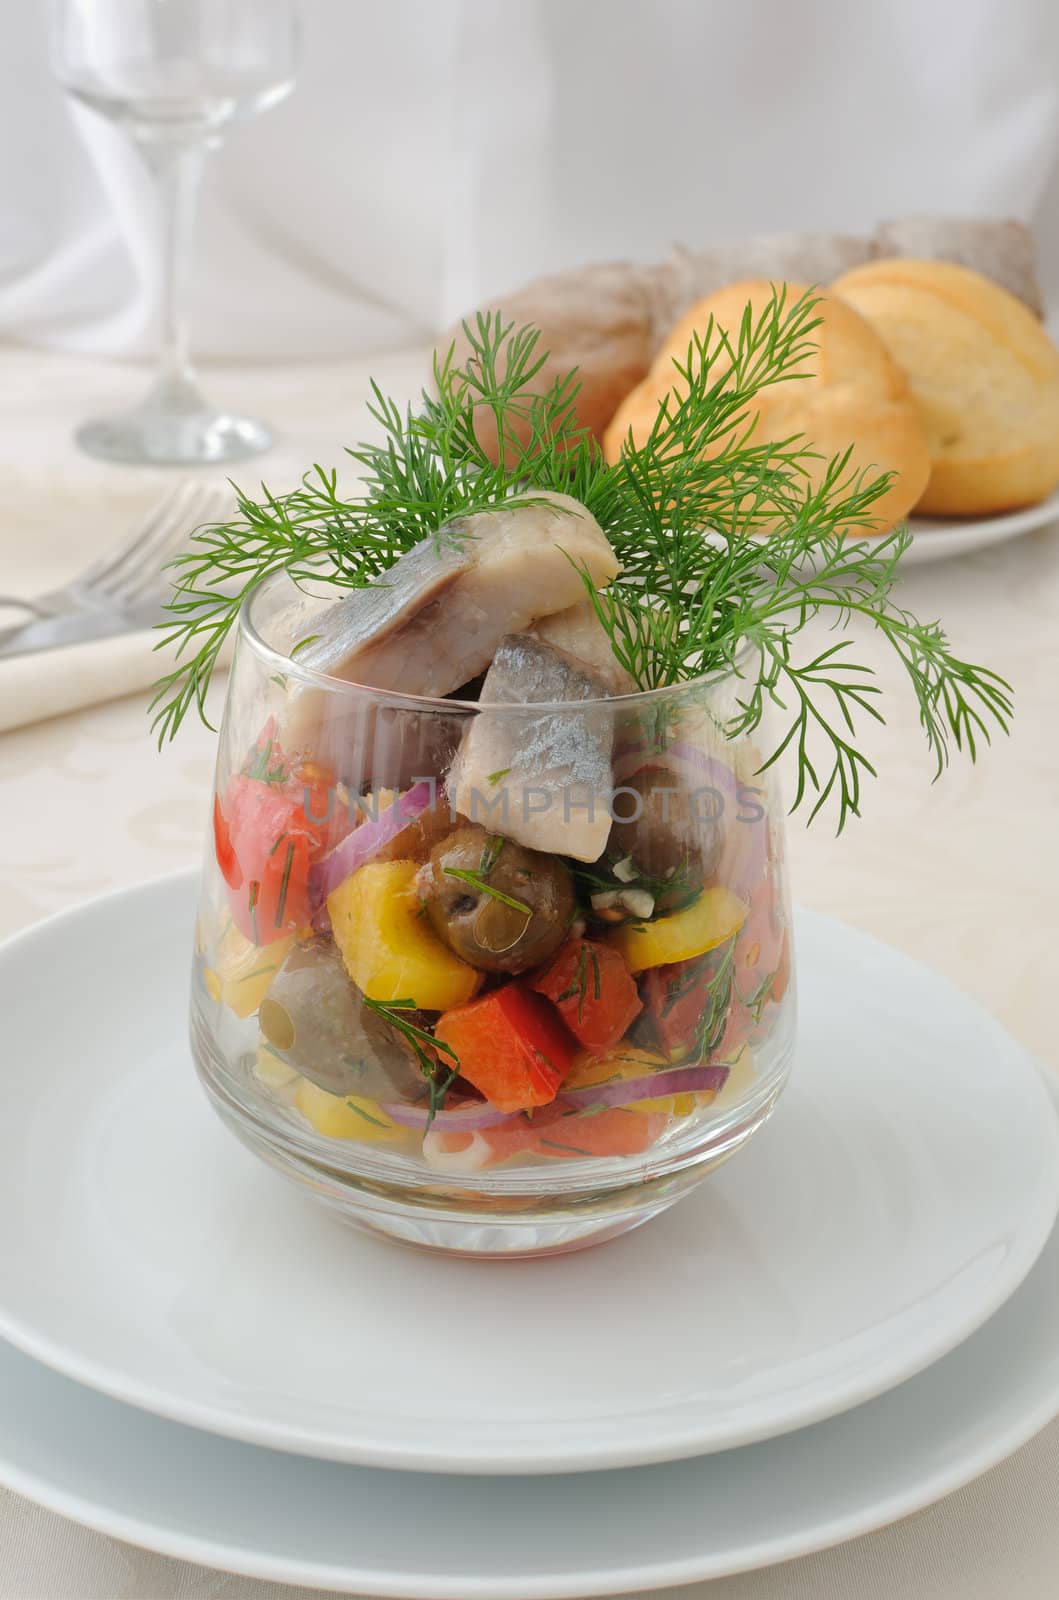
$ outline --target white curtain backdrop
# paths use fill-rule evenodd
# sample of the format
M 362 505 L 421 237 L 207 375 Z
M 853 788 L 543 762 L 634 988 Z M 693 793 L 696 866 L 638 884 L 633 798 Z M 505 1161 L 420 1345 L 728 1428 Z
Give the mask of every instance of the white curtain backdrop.
M 1059 3 L 1055 0 L 516 0 L 304 0 L 305 54 L 295 94 L 277 109 L 236 128 L 206 175 L 196 255 L 194 326 L 198 354 L 265 358 L 339 355 L 394 346 L 430 335 L 480 299 L 546 271 L 595 259 L 660 257 L 672 241 L 696 244 L 791 228 L 870 231 L 878 219 L 915 213 L 1022 217 L 1038 230 L 1046 295 L 1059 308 Z M 154 300 L 151 189 L 134 152 L 104 120 L 70 105 L 49 77 L 46 4 L 6 3 L 0 23 L 0 337 L 120 357 L 151 349 Z

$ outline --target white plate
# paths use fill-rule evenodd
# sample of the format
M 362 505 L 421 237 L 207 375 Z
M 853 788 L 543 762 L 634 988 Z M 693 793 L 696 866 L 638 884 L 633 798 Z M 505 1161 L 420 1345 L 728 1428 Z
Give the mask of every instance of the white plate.
M 1059 490 L 1045 501 L 1018 511 L 983 518 L 933 518 L 912 516 L 908 522 L 914 538 L 902 561 L 905 566 L 924 564 L 954 556 L 966 554 L 1013 539 L 1059 520 Z
M 28 931 L 0 954 L 0 1015 L 5 1016 L 3 1114 L 0 1124 L 0 1331 L 28 1353 L 88 1384 L 165 1416 L 253 1442 L 340 1460 L 434 1471 L 548 1472 L 667 1460 L 764 1438 L 829 1416 L 895 1385 L 955 1346 L 1007 1298 L 1039 1255 L 1059 1205 L 1059 1127 L 1033 1064 L 995 1022 L 927 970 L 838 924 L 806 916 L 799 927 L 805 1013 L 792 1085 L 756 1143 L 681 1204 L 637 1233 L 583 1254 L 530 1263 L 469 1263 L 404 1251 L 346 1228 L 262 1167 L 217 1123 L 193 1077 L 184 1040 L 185 985 L 195 883 L 188 874 L 108 897 Z
M 939 1499 L 1003 1459 L 1059 1413 L 1059 1231 L 1016 1296 L 978 1333 L 934 1367 L 879 1400 L 783 1439 L 680 1463 L 571 1477 L 471 1478 L 386 1473 L 261 1450 L 159 1420 L 81 1388 L 0 1343 L 0 1482 L 101 1532 L 184 1559 L 278 1582 L 422 1600 L 513 1600 L 605 1594 L 697 1581 L 790 1559 L 876 1529 Z

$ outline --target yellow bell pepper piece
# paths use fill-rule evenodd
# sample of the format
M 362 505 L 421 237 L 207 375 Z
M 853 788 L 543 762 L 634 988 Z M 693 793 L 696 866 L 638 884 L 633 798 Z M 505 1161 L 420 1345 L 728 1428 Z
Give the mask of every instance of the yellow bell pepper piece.
M 675 913 L 644 924 L 629 924 L 618 928 L 608 938 L 620 950 L 631 972 L 636 973 L 649 968 L 694 958 L 722 944 L 738 932 L 747 918 L 747 905 L 724 886 L 708 888 L 689 906 Z
M 247 940 L 234 923 L 229 923 L 218 943 L 213 966 L 204 971 L 204 981 L 212 999 L 226 1004 L 239 1018 L 246 1018 L 257 1010 L 279 968 L 295 943 L 295 935 L 291 934 L 262 947 Z
M 299 1076 L 298 1070 L 287 1063 L 268 1042 L 262 1039 L 259 1043 L 256 1054 L 254 1068 L 255 1075 L 264 1086 L 274 1092 L 288 1088 Z
M 414 887 L 418 864 L 400 860 L 364 865 L 329 895 L 327 901 L 334 937 L 352 981 L 367 997 L 384 1003 L 409 998 L 421 1009 L 443 1011 L 470 1000 L 479 986 L 478 971 L 455 956 L 437 936 L 423 912 Z
M 720 1092 L 724 1104 L 735 1104 L 749 1094 L 753 1087 L 757 1076 L 754 1057 L 748 1046 L 743 1046 L 733 1061 L 729 1075 L 724 1087 Z
M 669 1070 L 675 1063 L 662 1054 L 630 1046 L 620 1046 L 602 1059 L 586 1054 L 579 1056 L 562 1088 L 587 1088 L 597 1083 L 613 1081 L 616 1077 L 629 1080 L 645 1077 L 649 1072 Z M 698 1098 L 694 1092 L 630 1102 L 626 1109 L 632 1112 L 647 1114 L 658 1112 L 683 1117 L 689 1115 L 695 1108 Z
M 345 1097 L 333 1095 L 303 1077 L 296 1086 L 294 1100 L 295 1105 L 317 1132 L 332 1138 L 391 1145 L 408 1143 L 410 1130 L 392 1121 L 375 1101 L 353 1096 Z

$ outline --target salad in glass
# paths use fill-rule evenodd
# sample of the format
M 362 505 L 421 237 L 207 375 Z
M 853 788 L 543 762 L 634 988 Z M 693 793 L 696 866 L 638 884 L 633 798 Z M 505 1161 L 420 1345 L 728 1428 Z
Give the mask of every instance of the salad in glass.
M 854 617 L 886 638 L 907 673 L 936 766 L 1008 725 L 1011 689 L 998 674 L 956 657 L 938 623 L 922 623 L 891 597 L 908 533 L 875 534 L 874 510 L 890 479 L 852 471 L 847 454 L 822 466 L 807 440 L 756 443 L 750 407 L 763 386 L 797 378 L 813 355 L 814 297 L 789 302 L 782 285 L 736 329 L 697 333 L 651 431 L 610 462 L 577 419 L 575 375 L 539 392 L 538 334 L 479 317 L 464 365 L 440 358 L 418 411 L 373 394 L 381 441 L 350 450 L 362 480 L 352 499 L 319 467 L 288 495 L 240 496 L 237 518 L 199 531 L 178 569 L 167 628 L 180 649 L 153 702 L 163 739 L 205 698 L 225 637 L 236 627 L 196 940 L 191 1036 L 198 1070 L 217 1109 L 246 1144 L 350 1220 L 411 1243 L 475 1254 L 531 1254 L 573 1248 L 646 1221 L 744 1144 L 770 1113 L 790 1069 L 794 1032 L 792 949 L 776 762 L 790 760 L 796 808 L 856 816 L 872 766 L 857 740 L 881 693 L 847 626 Z
M 528 1175 L 546 1191 L 580 1186 L 641 1187 L 649 1168 L 667 1176 L 737 1147 L 771 1106 L 786 1070 L 793 1025 L 790 931 L 778 813 L 754 743 L 733 744 L 723 732 L 734 688 L 726 677 L 642 693 L 617 661 L 583 589 L 578 562 L 607 582 L 617 565 L 595 517 L 570 497 L 549 492 L 467 518 L 398 559 L 387 582 L 322 605 L 282 580 L 258 593 L 243 622 L 221 750 L 199 938 L 196 1035 L 209 1082 L 229 1107 L 252 1108 L 263 1138 L 315 1139 L 315 1158 L 356 1182 L 365 1157 L 389 1158 L 388 1183 L 432 1190 L 455 1180 L 462 1208 L 489 1177 L 489 1210 L 512 1174 L 524 1209 Z

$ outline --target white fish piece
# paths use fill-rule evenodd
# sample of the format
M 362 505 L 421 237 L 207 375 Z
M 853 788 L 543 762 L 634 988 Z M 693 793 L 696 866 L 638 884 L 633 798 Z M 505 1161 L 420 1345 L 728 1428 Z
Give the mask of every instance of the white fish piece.
M 504 634 L 521 632 L 537 619 L 570 607 L 585 594 L 579 566 L 600 586 L 616 577 L 620 565 L 596 520 L 581 503 L 564 494 L 526 490 L 535 497 L 524 505 L 495 508 L 452 522 L 402 556 L 382 579 L 348 595 L 315 620 L 319 637 L 298 653 L 299 663 L 334 676 L 381 689 L 430 697 L 444 697 L 485 670 Z
M 570 856 L 586 862 L 596 861 L 606 847 L 612 821 L 610 814 L 614 717 L 603 682 L 579 661 L 528 633 L 506 635 L 500 642 L 482 689 L 482 709 L 470 724 L 448 777 L 447 790 L 456 812 L 532 849 Z M 588 702 L 583 710 L 572 709 L 577 702 Z
M 583 596 L 575 605 L 536 621 L 530 631 L 538 638 L 579 661 L 600 679 L 609 695 L 615 696 L 636 693 L 638 686 L 632 676 L 618 661 L 614 655 L 610 640 L 589 599 Z

